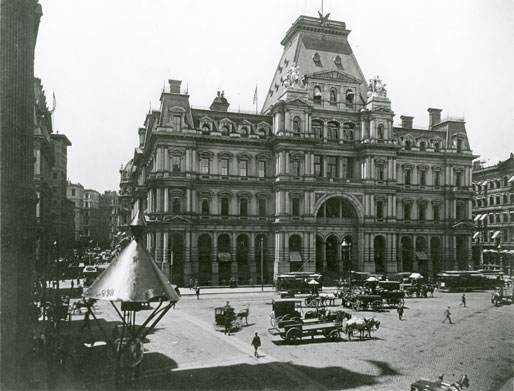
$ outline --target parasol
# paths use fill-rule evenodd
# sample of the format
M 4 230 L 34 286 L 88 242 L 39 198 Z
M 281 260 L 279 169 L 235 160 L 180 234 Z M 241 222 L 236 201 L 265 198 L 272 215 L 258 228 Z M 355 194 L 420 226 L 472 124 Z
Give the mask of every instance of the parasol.
M 316 281 L 312 279 L 313 280 L 311 280 L 307 283 L 310 285 L 318 285 L 320 284 Z
M 420 274 L 418 273 L 412 273 L 409 277 L 409 278 L 414 279 L 421 279 L 424 277 Z
M 371 276 L 367 278 L 366 281 L 367 282 L 376 282 L 380 281 L 375 277 Z

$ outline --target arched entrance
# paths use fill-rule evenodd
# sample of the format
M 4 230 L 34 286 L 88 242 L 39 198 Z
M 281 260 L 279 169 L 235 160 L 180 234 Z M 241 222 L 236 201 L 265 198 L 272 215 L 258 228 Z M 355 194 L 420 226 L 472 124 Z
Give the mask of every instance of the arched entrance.
M 302 260 L 301 251 L 302 241 L 300 236 L 295 234 L 295 235 L 290 236 L 289 241 L 289 245 L 290 267 L 290 272 L 300 271 L 303 263 Z
M 412 272 L 412 263 L 413 265 L 412 258 L 412 242 L 410 238 L 406 236 L 405 236 L 401 238 L 401 244 L 402 266 L 402 271 L 405 272 Z
M 237 237 L 237 248 L 236 252 L 238 269 L 238 280 L 239 284 L 247 284 L 250 282 L 249 259 L 249 240 L 248 235 L 242 234 Z
M 207 234 L 202 234 L 198 239 L 198 252 L 199 272 L 198 279 L 200 285 L 211 285 L 212 281 L 212 265 L 211 258 L 212 244 L 211 237 Z
M 323 238 L 318 235 L 316 235 L 316 252 L 315 256 L 316 262 L 315 261 L 316 268 L 316 272 L 320 274 L 324 272 L 323 267 L 323 249 L 324 243 Z
M 263 279 L 265 283 L 271 281 L 269 269 L 267 262 L 268 262 L 267 249 L 267 237 L 264 235 L 258 235 L 255 240 L 255 248 L 256 274 L 256 278 L 257 284 L 261 284 L 261 262 L 263 267 Z
M 375 237 L 374 242 L 374 254 L 375 272 L 382 273 L 386 271 L 385 265 L 386 255 L 386 241 L 384 237 L 379 235 Z
M 356 211 L 352 204 L 347 200 L 345 198 L 336 196 L 328 199 L 321 204 L 317 212 L 317 222 L 323 221 L 327 223 L 350 223 L 355 222 L 358 220 Z
M 218 261 L 219 262 L 218 267 L 219 281 L 222 286 L 228 284 L 231 277 L 231 261 L 232 263 L 231 254 L 231 250 L 230 246 L 231 242 L 228 234 L 223 234 L 218 237 L 217 243 Z
M 168 247 L 170 252 L 169 259 L 172 264 L 171 269 L 172 269 L 171 276 L 171 282 L 179 286 L 184 286 L 184 247 L 183 245 L 184 241 L 183 236 L 177 233 L 174 233 L 169 236 L 168 243 Z
M 332 235 L 327 238 L 326 243 L 326 253 L 327 269 L 325 273 L 325 277 L 329 279 L 339 279 L 339 241 L 337 237 Z
M 441 242 L 439 238 L 437 237 L 432 237 L 430 241 L 430 251 L 432 263 L 433 276 L 435 277 L 439 273 L 442 271 L 441 256 Z
M 425 238 L 418 236 L 416 239 L 416 257 L 418 264 L 418 271 L 423 277 L 428 278 L 428 266 L 427 247 Z

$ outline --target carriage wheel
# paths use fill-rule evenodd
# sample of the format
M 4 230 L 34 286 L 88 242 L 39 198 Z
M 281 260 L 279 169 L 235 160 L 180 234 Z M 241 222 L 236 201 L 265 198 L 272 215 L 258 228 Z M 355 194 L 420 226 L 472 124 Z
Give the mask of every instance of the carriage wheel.
M 383 306 L 382 301 L 378 300 L 377 300 L 371 303 L 372 310 L 377 311 L 377 312 L 382 310 L 383 308 Z
M 296 328 L 292 328 L 288 330 L 286 334 L 286 340 L 292 343 L 298 342 L 301 338 L 301 333 L 300 329 Z
M 306 308 L 307 307 L 312 307 L 312 301 L 310 299 L 306 298 L 305 301 Z
M 340 339 L 340 334 L 338 330 L 333 330 L 329 333 L 328 337 L 330 340 L 337 341 Z

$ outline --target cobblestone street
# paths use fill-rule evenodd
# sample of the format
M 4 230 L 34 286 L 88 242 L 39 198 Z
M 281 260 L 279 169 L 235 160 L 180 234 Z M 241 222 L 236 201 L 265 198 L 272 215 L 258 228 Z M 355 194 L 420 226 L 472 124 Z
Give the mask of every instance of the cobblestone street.
M 460 294 L 436 293 L 436 297 L 428 299 L 407 299 L 404 320 L 399 321 L 395 310 L 380 313 L 360 312 L 360 316 L 376 316 L 381 322 L 380 329 L 373 334 L 377 339 L 361 341 L 356 339 L 349 342 L 344 334 L 341 342 L 328 342 L 319 337 L 313 341 L 309 338 L 296 345 L 285 344 L 279 337 L 273 337 L 266 331 L 270 326 L 271 301 L 276 293 L 204 294 L 198 302 L 194 296 L 184 295 L 176 309 L 167 314 L 145 344 L 144 372 L 141 387 L 149 389 L 193 389 L 344 389 L 367 390 L 407 390 L 412 382 L 422 377 L 434 379 L 443 372 L 447 381 L 452 381 L 463 374 L 467 373 L 473 390 L 500 390 L 513 375 L 513 337 L 512 306 L 494 308 L 490 302 L 490 292 L 468 293 L 468 308 L 460 307 Z M 214 328 L 214 308 L 225 304 L 228 299 L 236 311 L 248 305 L 250 309 L 249 324 L 229 337 Z M 250 342 L 255 331 L 259 332 L 262 340 L 262 358 L 253 358 Z M 106 304 L 100 304 L 100 316 L 109 321 L 116 320 L 112 311 Z M 451 305 L 454 324 L 442 324 L 443 310 Z

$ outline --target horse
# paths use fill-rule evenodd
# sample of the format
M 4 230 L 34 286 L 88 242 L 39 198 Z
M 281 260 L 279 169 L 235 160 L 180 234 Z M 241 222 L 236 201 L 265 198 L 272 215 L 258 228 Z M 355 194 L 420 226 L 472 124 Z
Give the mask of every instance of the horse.
M 348 320 L 352 318 L 351 314 L 344 311 L 338 310 L 333 312 L 329 310 L 326 316 L 325 315 L 325 320 L 330 321 L 336 321 L 334 322 L 342 323 L 345 319 Z
M 370 318 L 366 317 L 364 319 L 366 323 L 365 328 L 368 332 L 368 335 L 371 340 L 372 336 L 371 338 L 371 332 L 374 326 L 375 327 L 377 331 L 378 330 L 380 326 L 380 322 L 381 321 L 377 320 L 374 316 Z
M 360 340 L 364 340 L 364 333 L 366 330 L 366 322 L 364 318 L 352 318 L 348 320 L 346 318 L 343 322 L 344 332 L 348 335 L 350 341 L 354 331 L 358 330 L 360 334 Z
M 327 305 L 335 305 L 336 295 L 333 293 L 320 293 L 319 295 L 321 303 L 321 305 L 326 305 L 324 304 L 328 301 L 329 304 Z
M 327 311 L 325 308 L 316 308 L 316 310 L 312 311 L 307 311 L 305 314 L 305 319 L 324 318 L 326 317 Z
M 238 312 L 236 316 L 237 318 L 241 319 L 241 323 L 242 322 L 244 318 L 245 322 L 245 324 L 248 325 L 249 307 L 247 306 L 246 308 Z

